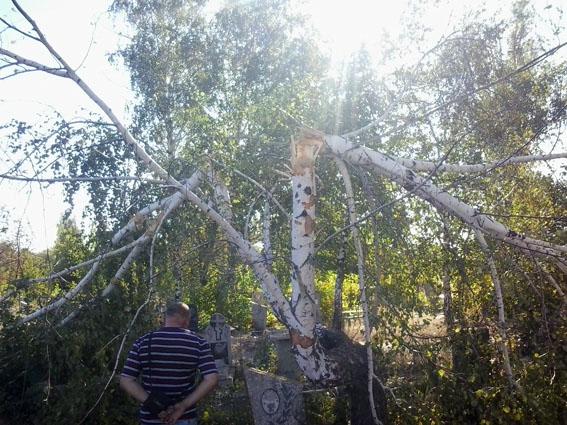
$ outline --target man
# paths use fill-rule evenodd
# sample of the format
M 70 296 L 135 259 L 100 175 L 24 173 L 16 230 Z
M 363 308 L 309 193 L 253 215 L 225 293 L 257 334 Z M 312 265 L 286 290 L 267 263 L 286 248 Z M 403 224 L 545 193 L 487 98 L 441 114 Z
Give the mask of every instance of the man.
M 175 302 L 167 307 L 164 327 L 141 337 L 134 343 L 128 356 L 120 378 L 120 386 L 130 395 L 142 404 L 140 411 L 141 424 L 196 425 L 196 403 L 215 388 L 218 382 L 218 374 L 209 345 L 205 340 L 187 329 L 190 322 L 190 309 L 185 303 Z M 204 379 L 197 386 L 195 381 L 198 370 Z M 142 378 L 141 385 L 137 379 L 141 373 Z

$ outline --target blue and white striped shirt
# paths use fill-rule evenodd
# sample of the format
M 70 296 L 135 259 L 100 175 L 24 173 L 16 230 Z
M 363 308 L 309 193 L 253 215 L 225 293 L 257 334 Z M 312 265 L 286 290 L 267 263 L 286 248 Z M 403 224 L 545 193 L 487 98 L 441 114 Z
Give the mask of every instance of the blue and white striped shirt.
M 191 331 L 176 327 L 164 327 L 151 333 L 151 383 L 148 351 L 150 340 L 150 333 L 144 335 L 136 340 L 129 353 L 122 372 L 122 376 L 137 378 L 141 374 L 143 387 L 149 394 L 152 390 L 162 392 L 180 401 L 193 391 L 196 386 L 196 380 L 197 370 L 203 376 L 218 372 L 208 342 Z M 142 424 L 162 424 L 161 420 L 156 416 L 140 408 L 140 419 Z M 180 419 L 191 419 L 196 417 L 196 406 L 191 406 Z

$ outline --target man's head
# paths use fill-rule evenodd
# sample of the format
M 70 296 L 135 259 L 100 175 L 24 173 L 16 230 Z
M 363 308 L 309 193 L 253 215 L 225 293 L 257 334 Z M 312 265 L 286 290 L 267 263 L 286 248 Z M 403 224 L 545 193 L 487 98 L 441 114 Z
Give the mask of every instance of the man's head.
M 168 304 L 166 311 L 165 326 L 171 327 L 175 327 L 188 328 L 190 321 L 190 309 L 185 303 L 181 302 L 172 302 Z

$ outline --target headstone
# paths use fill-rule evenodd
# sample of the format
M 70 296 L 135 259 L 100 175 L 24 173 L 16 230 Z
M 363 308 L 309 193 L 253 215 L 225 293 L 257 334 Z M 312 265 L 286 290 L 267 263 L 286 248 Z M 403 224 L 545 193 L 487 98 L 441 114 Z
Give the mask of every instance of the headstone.
M 264 306 L 255 302 L 252 302 L 252 317 L 253 331 L 257 333 L 263 333 L 266 329 L 267 312 L 267 308 Z
M 205 329 L 204 333 L 205 339 L 209 342 L 214 359 L 221 378 L 221 380 L 228 378 L 231 372 L 232 357 L 231 352 L 231 333 L 230 326 L 226 324 L 226 319 L 221 313 L 214 313 L 211 317 L 209 326 Z
M 302 391 L 303 391 L 303 385 L 299 383 L 261 371 L 257 369 L 247 368 L 244 373 L 255 425 L 302 425 L 306 424 Z
M 284 377 L 295 380 L 302 376 L 302 373 L 299 368 L 296 360 L 291 350 L 291 343 L 289 333 L 286 331 L 282 332 L 273 332 L 269 334 L 269 338 L 275 345 L 277 353 L 277 374 Z

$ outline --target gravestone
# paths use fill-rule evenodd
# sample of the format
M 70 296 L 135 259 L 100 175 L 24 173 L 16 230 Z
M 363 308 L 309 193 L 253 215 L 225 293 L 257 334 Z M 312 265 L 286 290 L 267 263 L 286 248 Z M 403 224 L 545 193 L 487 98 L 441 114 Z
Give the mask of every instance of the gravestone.
M 230 378 L 232 361 L 231 344 L 231 333 L 230 326 L 226 324 L 226 319 L 221 313 L 214 313 L 211 317 L 209 326 L 205 329 L 204 334 L 205 339 L 209 342 L 211 349 L 221 380 Z
M 305 425 L 306 423 L 302 391 L 303 391 L 303 385 L 299 383 L 258 370 L 259 369 L 245 368 L 244 373 L 245 379 L 254 418 L 255 425 Z
M 275 344 L 277 355 L 277 369 L 276 373 L 287 378 L 297 380 L 302 374 L 297 364 L 297 362 L 291 350 L 291 343 L 289 334 L 286 330 L 282 332 L 278 331 L 274 331 L 269 334 L 269 339 Z
M 252 316 L 253 332 L 262 334 L 266 329 L 267 311 L 266 307 L 256 302 L 252 302 Z

